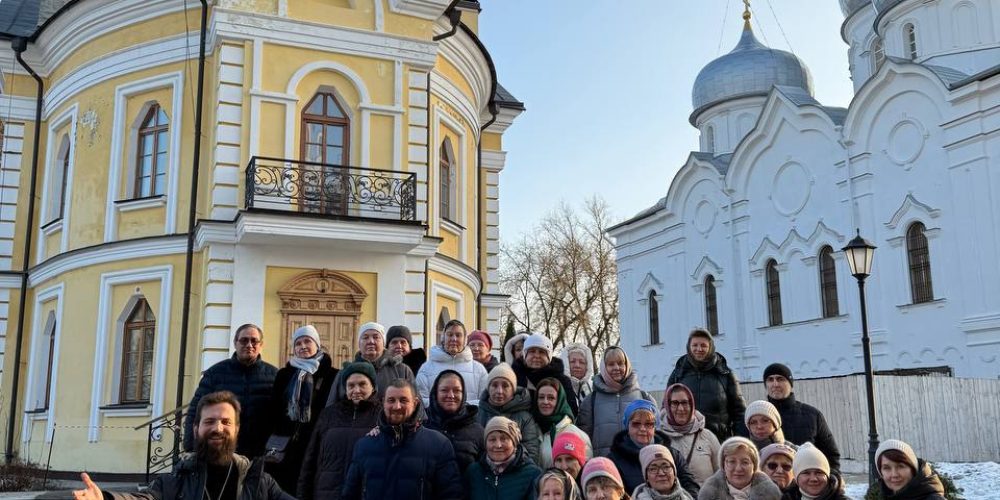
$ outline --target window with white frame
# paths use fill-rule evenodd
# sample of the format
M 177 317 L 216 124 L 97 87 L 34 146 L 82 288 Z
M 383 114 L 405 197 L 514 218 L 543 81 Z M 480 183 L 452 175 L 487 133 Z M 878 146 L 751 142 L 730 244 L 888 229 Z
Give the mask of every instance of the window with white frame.
M 719 326 L 717 300 L 716 285 L 714 276 L 708 274 L 704 281 L 704 299 L 705 307 L 706 329 L 713 335 L 719 335 Z
M 766 289 L 768 312 L 768 322 L 769 326 L 775 326 L 783 324 L 781 301 L 780 280 L 779 271 L 776 261 L 772 259 L 767 262 L 766 269 Z
M 911 299 L 914 304 L 933 301 L 934 296 L 931 273 L 931 266 L 928 241 L 925 234 L 926 227 L 920 222 L 915 222 L 908 229 L 906 235 L 906 243 L 911 291 Z
M 819 257 L 819 267 L 820 287 L 822 303 L 822 316 L 825 318 L 835 317 L 839 315 L 839 304 L 837 288 L 836 265 L 833 255 L 834 252 L 831 246 L 825 246 L 820 250 Z
M 872 74 L 876 74 L 885 61 L 885 55 L 883 43 L 880 38 L 877 37 L 873 39 L 870 48 L 870 52 L 871 70 Z
M 29 410 L 41 412 L 48 410 L 52 387 L 52 378 L 55 367 L 54 362 L 55 346 L 57 327 L 56 311 L 49 311 L 41 335 L 36 341 L 36 349 L 38 349 L 37 362 L 34 375 L 35 380 L 33 393 L 30 400 Z
M 138 403 L 148 403 L 150 399 L 153 365 L 154 344 L 156 325 L 156 319 L 145 298 L 139 298 L 135 303 L 130 311 L 124 324 L 124 329 L 122 337 L 122 348 L 121 369 L 119 389 L 119 403 L 123 404 Z
M 710 153 L 714 153 L 716 148 L 715 139 L 715 132 L 714 127 L 710 125 L 706 129 L 705 133 L 706 137 L 705 141 L 706 143 L 706 152 Z
M 904 46 L 906 50 L 906 55 L 908 59 L 915 60 L 918 56 L 918 49 L 916 28 L 911 22 L 904 25 L 902 30 Z
M 153 103 L 147 110 L 138 129 L 133 193 L 133 198 L 144 198 L 163 195 L 166 189 L 166 176 L 168 164 L 169 128 L 169 118 L 158 103 Z
M 649 345 L 656 345 L 661 343 L 660 337 L 659 320 L 659 306 L 655 290 L 650 290 L 648 294 L 648 307 L 649 329 Z
M 453 192 L 453 179 L 456 166 L 451 142 L 449 138 L 445 138 L 441 145 L 439 152 L 439 167 L 438 171 L 439 183 L 439 204 L 440 216 L 445 219 L 452 220 L 455 218 L 453 213 L 455 206 Z
M 48 205 L 46 208 L 46 223 L 55 221 L 63 218 L 65 214 L 66 204 L 66 196 L 69 167 L 71 156 L 71 144 L 69 134 L 63 134 L 59 142 L 59 145 L 50 173 L 48 200 Z

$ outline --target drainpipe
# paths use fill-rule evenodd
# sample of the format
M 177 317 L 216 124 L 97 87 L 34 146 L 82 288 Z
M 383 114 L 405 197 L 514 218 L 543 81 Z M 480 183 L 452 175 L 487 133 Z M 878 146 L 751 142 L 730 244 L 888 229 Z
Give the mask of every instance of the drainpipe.
M 191 198 L 188 217 L 187 242 L 185 261 L 184 294 L 180 340 L 180 351 L 175 402 L 175 408 L 184 405 L 184 384 L 186 365 L 186 353 L 189 331 L 194 246 L 196 231 L 201 145 L 202 136 L 204 85 L 204 74 L 206 57 L 208 6 L 207 0 L 200 0 L 201 6 L 201 22 L 198 67 L 198 75 L 195 116 L 195 135 L 193 147 Z M 178 452 L 180 433 L 175 433 L 174 452 Z
M 457 31 L 461 17 L 461 11 L 455 9 L 456 4 L 461 0 L 453 0 L 449 5 L 445 11 L 447 13 L 451 27 L 449 31 L 439 35 L 433 36 L 432 41 L 439 41 L 454 35 Z
M 20 288 L 16 338 L 13 368 L 13 376 L 8 423 L 5 453 L 6 463 L 10 464 L 15 458 L 13 451 L 14 434 L 16 423 L 19 386 L 20 380 L 22 348 L 24 333 L 27 292 L 34 220 L 41 125 L 43 104 L 44 83 L 40 76 L 24 61 L 22 56 L 27 47 L 28 40 L 19 36 L 11 41 L 17 62 L 32 76 L 36 83 L 36 105 L 34 121 L 34 133 L 28 205 L 27 226 L 22 257 L 21 284 Z

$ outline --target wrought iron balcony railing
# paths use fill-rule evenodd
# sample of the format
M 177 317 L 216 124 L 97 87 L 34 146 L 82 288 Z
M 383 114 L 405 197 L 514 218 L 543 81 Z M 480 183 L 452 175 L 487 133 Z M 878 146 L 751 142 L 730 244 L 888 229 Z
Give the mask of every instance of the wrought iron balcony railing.
M 340 218 L 406 221 L 416 221 L 416 177 L 414 173 L 324 164 L 304 161 L 254 156 L 246 169 L 246 211 L 288 212 L 328 216 Z
M 189 405 L 184 405 L 136 426 L 135 430 L 145 429 L 147 436 L 147 447 L 145 477 L 145 483 L 149 485 L 152 475 L 170 472 L 177 461 L 180 451 L 180 445 L 182 441 L 182 420 Z M 169 441 L 163 433 L 170 433 Z

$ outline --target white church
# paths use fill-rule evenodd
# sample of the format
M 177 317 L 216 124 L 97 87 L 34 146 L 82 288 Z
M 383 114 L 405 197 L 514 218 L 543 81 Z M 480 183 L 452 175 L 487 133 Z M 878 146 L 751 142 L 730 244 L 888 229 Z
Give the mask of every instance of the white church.
M 847 45 L 855 95 L 847 108 L 826 106 L 815 99 L 809 69 L 795 55 L 763 46 L 746 22 L 741 40 L 731 52 L 707 64 L 694 83 L 690 123 L 700 130 L 700 151 L 691 152 L 660 201 L 608 231 L 616 240 L 622 343 L 637 365 L 645 367 L 640 382 L 646 388 L 663 388 L 692 327 L 705 327 L 716 336 L 717 346 L 742 380 L 761 381 L 762 369 L 775 360 L 788 364 L 797 378 L 816 378 L 862 372 L 859 290 L 841 249 L 858 233 L 877 246 L 872 275 L 867 281 L 869 327 L 875 370 L 931 368 L 961 377 L 1000 377 L 1000 0 L 839 0 L 845 17 L 840 34 Z

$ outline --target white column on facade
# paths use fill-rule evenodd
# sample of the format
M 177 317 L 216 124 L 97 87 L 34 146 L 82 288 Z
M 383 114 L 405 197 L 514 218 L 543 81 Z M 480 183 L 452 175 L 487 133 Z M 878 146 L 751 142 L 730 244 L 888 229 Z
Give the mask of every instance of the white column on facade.
M 211 183 L 211 219 L 230 220 L 235 218 L 241 205 L 239 198 L 241 173 L 241 154 L 244 90 L 244 48 L 242 44 L 223 43 L 219 50 L 219 78 L 217 90 L 216 121 L 215 139 Z
M 428 197 L 429 190 L 427 173 L 429 167 L 427 149 L 429 130 L 427 92 L 429 81 L 429 73 L 410 70 L 407 82 L 407 118 L 408 136 L 407 145 L 408 171 L 416 173 L 417 183 L 416 194 L 417 198 L 416 219 L 422 221 L 429 222 Z

